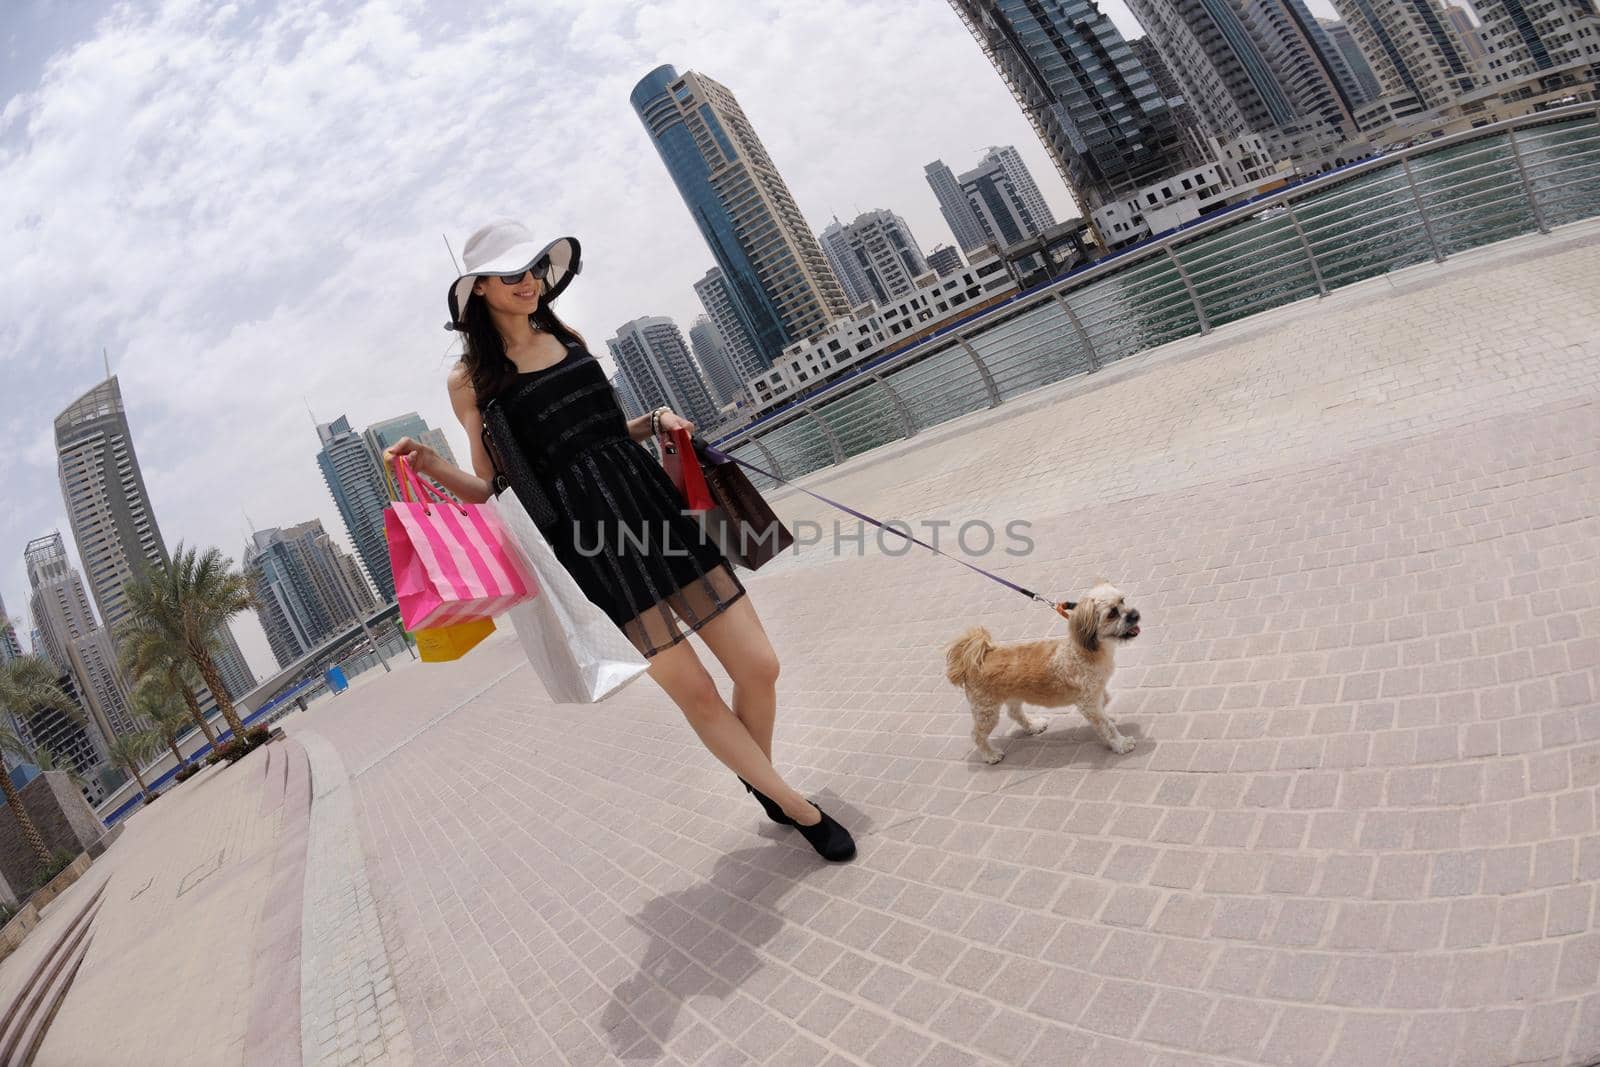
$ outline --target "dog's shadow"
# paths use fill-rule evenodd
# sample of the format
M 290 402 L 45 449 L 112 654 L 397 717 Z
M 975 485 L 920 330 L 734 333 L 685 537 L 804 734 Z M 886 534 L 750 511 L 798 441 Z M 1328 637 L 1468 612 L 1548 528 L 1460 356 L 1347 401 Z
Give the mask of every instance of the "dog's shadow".
M 641 955 L 637 972 L 617 985 L 601 1017 L 613 1055 L 622 1060 L 656 1060 L 664 1055 L 662 1044 L 686 1002 L 695 997 L 725 1001 L 767 963 L 757 949 L 779 934 L 787 923 L 777 911 L 784 896 L 799 882 L 826 865 L 792 829 L 773 824 L 752 804 L 753 817 L 761 819 L 761 836 L 794 843 L 788 849 L 766 844 L 719 856 L 708 879 L 650 900 L 629 921 L 651 939 Z M 859 839 L 867 833 L 871 822 L 863 812 L 825 790 L 813 799 Z
M 1118 754 L 1107 748 L 1093 728 L 1083 721 L 1076 711 L 1071 709 L 1051 716 L 1049 728 L 1041 734 L 1029 734 L 1017 727 L 1006 734 L 996 733 L 990 743 L 1005 755 L 999 763 L 988 765 L 974 747 L 968 758 L 968 763 L 979 770 L 1084 768 L 1091 769 L 1116 767 L 1147 753 L 1154 742 L 1145 737 L 1140 724 L 1119 721 L 1116 728 L 1135 745 L 1129 752 Z

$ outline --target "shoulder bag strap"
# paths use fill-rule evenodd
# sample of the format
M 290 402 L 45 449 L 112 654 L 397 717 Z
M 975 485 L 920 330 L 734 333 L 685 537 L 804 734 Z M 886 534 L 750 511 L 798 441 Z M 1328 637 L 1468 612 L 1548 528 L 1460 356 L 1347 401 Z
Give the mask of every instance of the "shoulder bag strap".
M 483 440 L 495 470 L 494 483 L 497 495 L 508 487 L 513 490 L 541 531 L 547 533 L 556 526 L 558 517 L 554 507 L 535 476 L 511 430 L 503 406 L 493 398 L 483 409 Z

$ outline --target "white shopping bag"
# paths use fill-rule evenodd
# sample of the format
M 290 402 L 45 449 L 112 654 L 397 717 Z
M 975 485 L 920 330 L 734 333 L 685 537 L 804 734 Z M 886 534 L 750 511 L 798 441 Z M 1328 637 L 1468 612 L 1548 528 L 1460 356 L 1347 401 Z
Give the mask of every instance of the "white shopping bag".
M 562 564 L 513 491 L 508 489 L 491 498 L 491 503 L 537 579 L 539 594 L 507 611 L 529 661 L 553 701 L 560 703 L 590 703 L 602 700 L 645 673 L 648 662 L 609 617 L 587 597 Z

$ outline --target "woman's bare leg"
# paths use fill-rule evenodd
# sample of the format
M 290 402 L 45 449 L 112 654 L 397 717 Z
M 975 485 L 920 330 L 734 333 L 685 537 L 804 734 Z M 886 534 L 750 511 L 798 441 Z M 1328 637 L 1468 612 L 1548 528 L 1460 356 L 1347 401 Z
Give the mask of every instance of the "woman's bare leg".
M 656 653 L 649 661 L 649 673 L 677 705 L 709 751 L 744 780 L 775 802 L 796 822 L 810 826 L 822 818 L 817 809 L 785 783 L 746 726 L 721 697 L 713 680 L 690 645 L 685 641 Z
M 772 746 L 777 700 L 776 683 L 779 672 L 778 658 L 747 594 L 736 601 L 697 632 L 728 673 L 733 683 L 732 709 L 770 761 L 772 757 Z

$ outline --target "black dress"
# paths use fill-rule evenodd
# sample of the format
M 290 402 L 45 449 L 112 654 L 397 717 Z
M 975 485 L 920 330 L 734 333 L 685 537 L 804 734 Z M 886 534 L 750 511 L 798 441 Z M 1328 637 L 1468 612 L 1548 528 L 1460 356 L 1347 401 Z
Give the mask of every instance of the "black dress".
M 624 413 L 600 363 L 580 343 L 568 339 L 566 357 L 551 366 L 519 374 L 499 397 L 511 431 L 559 518 L 548 537 L 553 551 L 586 595 L 611 618 L 645 657 L 678 643 L 736 601 L 745 591 L 719 547 L 707 539 L 666 472 L 647 450 L 629 437 Z

